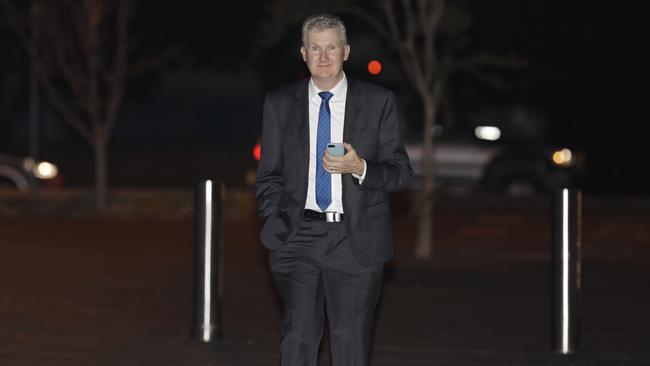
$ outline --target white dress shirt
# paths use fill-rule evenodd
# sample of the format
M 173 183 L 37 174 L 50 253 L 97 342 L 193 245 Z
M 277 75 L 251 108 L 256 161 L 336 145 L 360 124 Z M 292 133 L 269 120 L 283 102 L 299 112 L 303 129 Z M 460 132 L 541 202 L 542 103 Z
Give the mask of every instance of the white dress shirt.
M 322 211 L 316 202 L 315 186 L 316 164 L 322 164 L 322 157 L 317 157 L 317 149 L 316 145 L 318 120 L 319 112 L 322 100 L 318 93 L 324 91 L 319 89 L 311 79 L 308 88 L 309 114 L 309 137 L 310 141 L 308 183 L 307 199 L 305 208 L 317 211 Z M 330 129 L 331 137 L 330 142 L 339 143 L 343 142 L 344 120 L 348 83 L 345 74 L 341 81 L 329 91 L 333 94 L 329 102 L 331 120 Z M 343 213 L 342 194 L 342 180 L 341 174 L 331 174 L 331 191 L 332 202 L 326 211 Z M 361 185 L 367 169 L 364 160 L 364 171 L 362 176 L 353 175 Z

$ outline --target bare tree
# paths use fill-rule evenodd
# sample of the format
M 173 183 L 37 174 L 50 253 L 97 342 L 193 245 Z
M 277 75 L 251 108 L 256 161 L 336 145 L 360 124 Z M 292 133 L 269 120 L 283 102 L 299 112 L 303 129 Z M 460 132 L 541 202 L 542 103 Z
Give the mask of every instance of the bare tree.
M 419 257 L 431 257 L 433 247 L 433 195 L 434 191 L 433 150 L 433 126 L 435 125 L 442 94 L 442 83 L 444 79 L 440 74 L 439 64 L 435 40 L 440 29 L 445 8 L 445 0 L 418 1 L 402 0 L 401 5 L 406 20 L 403 27 L 399 27 L 395 14 L 395 0 L 385 0 L 383 4 L 383 11 L 387 21 L 391 41 L 397 50 L 402 64 L 407 76 L 420 98 L 423 105 L 423 157 L 424 179 L 422 204 L 416 240 L 415 255 Z
M 96 198 L 96 207 L 100 210 L 107 208 L 108 194 L 108 161 L 107 148 L 123 99 L 127 79 L 130 21 L 133 14 L 135 1 L 127 0 L 34 0 L 30 2 L 11 0 L 2 0 L 8 23 L 28 49 L 34 44 L 39 57 L 35 61 L 41 85 L 48 98 L 67 124 L 76 130 L 93 149 Z

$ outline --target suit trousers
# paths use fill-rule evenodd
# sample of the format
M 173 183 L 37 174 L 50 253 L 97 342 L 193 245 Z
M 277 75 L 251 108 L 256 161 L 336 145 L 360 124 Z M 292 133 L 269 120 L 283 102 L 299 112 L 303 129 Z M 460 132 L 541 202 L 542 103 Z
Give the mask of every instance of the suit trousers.
M 284 314 L 281 332 L 281 366 L 316 366 L 319 348 L 321 343 L 326 312 L 329 326 L 332 366 L 366 366 L 369 361 L 375 307 L 378 301 L 382 285 L 383 265 L 363 266 L 358 263 L 349 247 L 344 224 L 304 219 L 293 239 L 282 247 L 270 252 L 269 261 L 275 284 L 284 305 Z

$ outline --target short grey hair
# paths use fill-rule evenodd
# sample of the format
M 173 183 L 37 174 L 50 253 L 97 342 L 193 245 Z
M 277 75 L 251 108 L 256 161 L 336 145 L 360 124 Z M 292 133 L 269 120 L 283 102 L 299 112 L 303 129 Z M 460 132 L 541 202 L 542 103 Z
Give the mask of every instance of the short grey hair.
M 319 32 L 329 29 L 337 29 L 340 33 L 343 45 L 348 45 L 345 25 L 343 21 L 337 16 L 329 14 L 319 14 L 308 17 L 302 24 L 302 43 L 303 47 L 306 47 L 307 34 L 312 31 Z

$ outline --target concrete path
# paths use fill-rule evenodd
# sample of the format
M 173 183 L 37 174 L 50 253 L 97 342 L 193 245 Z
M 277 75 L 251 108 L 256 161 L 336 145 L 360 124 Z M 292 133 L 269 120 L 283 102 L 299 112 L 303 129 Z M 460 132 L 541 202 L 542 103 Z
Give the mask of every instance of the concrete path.
M 434 260 L 417 260 L 412 257 L 415 226 L 407 205 L 398 197 L 394 205 L 398 249 L 396 259 L 387 265 L 384 290 L 377 319 L 372 365 L 650 365 L 650 269 L 650 209 L 642 205 L 604 204 L 586 206 L 584 217 L 582 324 L 580 352 L 570 356 L 555 355 L 550 351 L 549 256 L 550 242 L 548 208 L 544 203 L 442 202 L 436 213 L 436 243 Z M 0 365 L 220 365 L 277 365 L 278 326 L 280 319 L 280 306 L 266 268 L 266 254 L 257 243 L 257 218 L 250 204 L 228 202 L 224 233 L 224 282 L 222 308 L 223 342 L 205 346 L 189 338 L 192 319 L 192 218 L 113 218 L 0 217 Z M 321 365 L 328 365 L 327 342 L 322 347 Z

